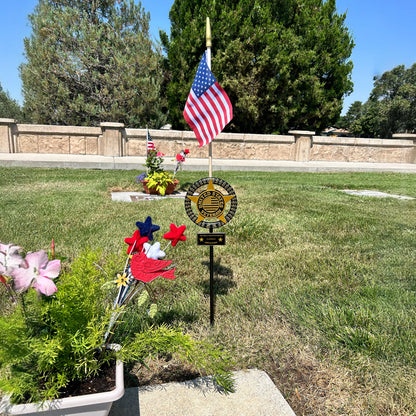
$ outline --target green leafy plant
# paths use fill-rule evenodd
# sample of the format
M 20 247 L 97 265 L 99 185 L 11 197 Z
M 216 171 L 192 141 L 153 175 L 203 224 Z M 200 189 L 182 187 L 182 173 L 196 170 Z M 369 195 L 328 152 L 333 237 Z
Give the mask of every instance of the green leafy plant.
M 157 315 L 157 308 L 152 296 L 145 295 L 148 284 L 159 276 L 174 279 L 174 269 L 167 268 L 171 262 L 158 259 L 166 254 L 160 250 L 160 243 L 148 244 L 158 226 L 153 225 L 149 216 L 145 223 L 137 222 L 139 229 L 125 242 L 129 245 L 127 262 L 122 266 L 119 257 L 108 254 L 104 259 L 100 251 L 86 250 L 66 267 L 47 296 L 45 287 L 49 288 L 55 273 L 59 260 L 45 261 L 37 277 L 28 280 L 30 284 L 24 291 L 16 283 L 16 276 L 26 271 L 27 261 L 18 265 L 18 247 L 1 245 L 4 255 L 0 257 L 0 281 L 10 299 L 9 307 L 0 312 L 0 393 L 9 394 L 12 403 L 34 402 L 61 397 L 67 386 L 74 381 L 81 381 L 96 375 L 118 357 L 125 362 L 142 362 L 162 354 L 173 354 L 178 358 L 192 364 L 202 372 L 214 374 L 217 381 L 227 392 L 233 387 L 228 369 L 230 363 L 219 350 L 206 343 L 196 341 L 180 329 L 162 324 L 156 325 L 153 318 Z M 183 235 L 186 226 L 177 227 L 172 224 L 170 232 L 164 235 L 172 247 L 186 239 Z M 122 345 L 118 352 L 106 350 L 110 341 Z M 43 282 L 43 289 L 39 291 L 39 281 Z M 22 270 L 11 270 L 11 265 Z
M 147 189 L 153 189 L 161 195 L 165 195 L 167 187 L 174 182 L 177 171 L 181 168 L 182 164 L 189 153 L 189 149 L 185 149 L 176 155 L 176 165 L 173 173 L 168 172 L 161 166 L 164 160 L 163 158 L 165 155 L 156 149 L 150 151 L 149 149 L 145 164 L 148 173 L 143 173 L 136 177 L 137 182 L 146 182 Z
M 170 173 L 166 171 L 161 171 L 163 172 L 157 172 L 147 176 L 146 180 L 148 180 L 147 186 L 149 189 L 154 188 L 162 195 L 165 195 L 166 191 L 167 188 L 169 184 L 173 183 L 174 179 L 173 175 Z
M 156 150 L 149 150 L 147 156 L 146 160 L 145 165 L 147 169 L 147 174 L 150 176 L 154 174 L 155 173 L 163 172 L 164 170 L 162 166 L 160 165 L 162 164 L 164 160 L 163 158 L 164 154 L 155 149 Z

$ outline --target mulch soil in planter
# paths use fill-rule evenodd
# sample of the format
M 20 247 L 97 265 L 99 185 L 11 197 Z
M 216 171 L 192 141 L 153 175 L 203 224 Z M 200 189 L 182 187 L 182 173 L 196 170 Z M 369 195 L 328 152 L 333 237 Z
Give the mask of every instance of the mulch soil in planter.
M 59 398 L 71 397 L 76 396 L 110 391 L 116 388 L 115 381 L 115 364 L 107 367 L 102 368 L 100 372 L 97 376 L 88 378 L 88 379 L 81 381 L 74 381 L 68 384 L 68 386 L 63 390 L 59 396 Z

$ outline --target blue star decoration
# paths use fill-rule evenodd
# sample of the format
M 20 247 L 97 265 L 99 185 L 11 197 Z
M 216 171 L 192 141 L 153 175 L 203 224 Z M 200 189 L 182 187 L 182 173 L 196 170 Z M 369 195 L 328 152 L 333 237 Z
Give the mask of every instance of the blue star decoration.
M 153 233 L 159 230 L 160 226 L 152 224 L 152 220 L 150 216 L 148 216 L 145 221 L 144 223 L 139 221 L 135 223 L 138 228 L 140 233 L 141 238 L 142 237 L 148 237 L 149 241 L 153 240 Z

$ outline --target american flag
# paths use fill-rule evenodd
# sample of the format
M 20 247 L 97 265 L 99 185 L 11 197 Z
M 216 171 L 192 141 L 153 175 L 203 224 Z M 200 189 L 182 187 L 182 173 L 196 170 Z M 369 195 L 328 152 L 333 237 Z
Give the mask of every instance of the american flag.
M 148 130 L 147 131 L 147 153 L 149 153 L 149 151 L 156 150 L 154 143 L 152 139 Z
M 218 83 L 208 66 L 206 61 L 205 52 L 200 63 L 186 103 L 183 114 L 185 119 L 194 132 L 199 142 L 199 148 L 211 142 L 223 129 L 231 120 L 233 116 L 232 105 L 226 93 Z

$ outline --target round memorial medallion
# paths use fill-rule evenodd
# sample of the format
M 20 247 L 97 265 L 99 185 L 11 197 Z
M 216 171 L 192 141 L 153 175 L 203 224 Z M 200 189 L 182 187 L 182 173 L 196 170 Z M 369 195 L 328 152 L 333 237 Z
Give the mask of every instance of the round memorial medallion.
M 203 178 L 191 185 L 185 197 L 185 207 L 187 215 L 193 222 L 202 227 L 207 228 L 218 228 L 229 222 L 236 212 L 237 206 L 237 197 L 232 187 L 228 183 L 221 179 L 217 178 Z

